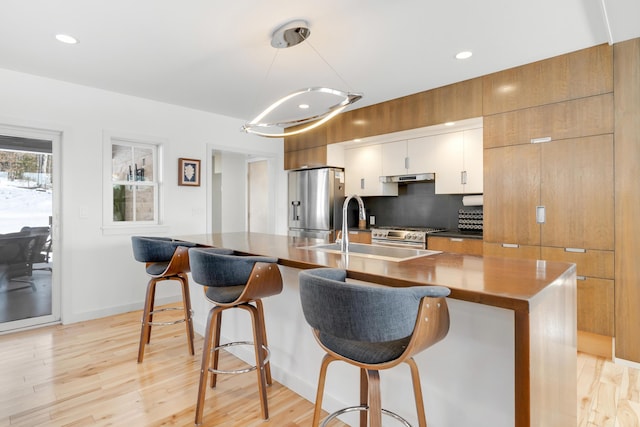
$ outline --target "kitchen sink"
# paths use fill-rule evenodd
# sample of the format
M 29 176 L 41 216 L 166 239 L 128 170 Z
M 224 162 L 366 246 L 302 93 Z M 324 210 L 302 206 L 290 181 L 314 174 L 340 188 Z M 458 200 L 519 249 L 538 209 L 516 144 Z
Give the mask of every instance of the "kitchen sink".
M 416 249 L 396 247 L 380 246 L 366 244 L 350 243 L 349 248 L 348 255 L 353 256 L 398 262 L 441 253 L 441 251 L 437 251 L 421 249 Z M 302 248 L 312 250 L 338 254 L 342 254 L 339 243 L 331 243 L 329 244 L 320 244 Z

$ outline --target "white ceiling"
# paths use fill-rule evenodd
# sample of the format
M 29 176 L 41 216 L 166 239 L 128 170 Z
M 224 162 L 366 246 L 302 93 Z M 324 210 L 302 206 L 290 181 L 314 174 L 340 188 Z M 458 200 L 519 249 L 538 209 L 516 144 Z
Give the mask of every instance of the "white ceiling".
M 640 36 L 640 25 L 635 21 L 640 14 L 640 0 L 451 0 L 435 2 L 428 0 L 239 0 L 233 1 L 195 0 L 0 0 L 0 67 L 217 113 L 249 121 L 277 98 L 304 87 L 325 86 L 365 93 L 354 109 L 606 42 L 617 42 Z M 310 23 L 312 47 L 305 43 L 292 48 L 277 50 L 270 46 L 270 37 L 275 28 L 293 19 L 305 19 Z M 53 38 L 58 33 L 71 34 L 81 42 L 76 45 L 64 45 Z M 473 50 L 473 58 L 463 61 L 455 60 L 454 55 L 461 50 Z M 343 78 L 338 78 L 327 63 Z

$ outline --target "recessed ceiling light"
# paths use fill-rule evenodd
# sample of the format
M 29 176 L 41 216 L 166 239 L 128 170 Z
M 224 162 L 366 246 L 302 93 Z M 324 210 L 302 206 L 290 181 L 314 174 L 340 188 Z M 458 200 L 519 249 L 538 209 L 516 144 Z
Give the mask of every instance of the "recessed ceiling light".
M 455 122 L 447 122 L 443 124 L 446 126 L 451 126 L 455 125 Z
M 55 37 L 57 40 L 63 43 L 70 44 L 75 44 L 79 43 L 77 39 L 69 35 L 63 34 L 57 34 Z
M 299 103 L 298 108 L 303 109 L 308 109 L 310 106 L 307 104 L 300 104 Z
M 467 59 L 471 57 L 472 56 L 472 52 L 470 51 L 462 51 L 455 55 L 456 59 Z

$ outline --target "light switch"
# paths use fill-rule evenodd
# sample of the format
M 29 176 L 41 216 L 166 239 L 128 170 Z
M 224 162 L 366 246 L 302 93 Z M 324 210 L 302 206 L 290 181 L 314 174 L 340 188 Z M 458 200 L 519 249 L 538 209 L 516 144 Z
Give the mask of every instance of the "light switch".
M 79 218 L 82 219 L 87 219 L 89 216 L 88 207 L 86 206 L 80 206 L 79 211 Z

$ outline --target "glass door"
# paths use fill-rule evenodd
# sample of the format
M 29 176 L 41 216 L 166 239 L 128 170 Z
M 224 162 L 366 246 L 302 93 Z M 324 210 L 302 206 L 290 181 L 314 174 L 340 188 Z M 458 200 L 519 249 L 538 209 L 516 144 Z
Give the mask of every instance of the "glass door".
M 0 126 L 0 210 L 0 331 L 12 330 L 60 320 L 59 298 L 54 278 L 54 268 L 56 257 L 54 249 L 54 144 L 59 139 L 57 134 L 48 135 L 36 130 L 4 128 Z

